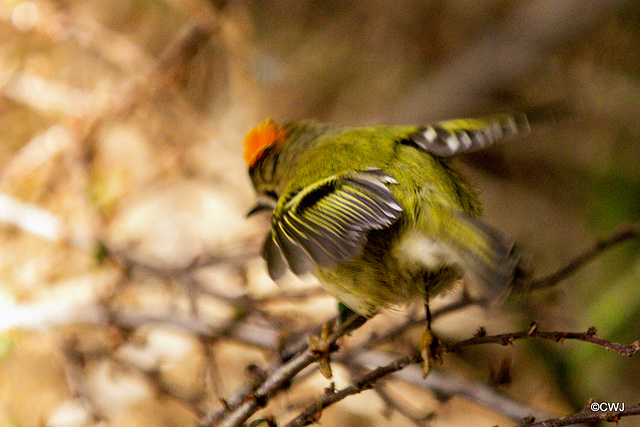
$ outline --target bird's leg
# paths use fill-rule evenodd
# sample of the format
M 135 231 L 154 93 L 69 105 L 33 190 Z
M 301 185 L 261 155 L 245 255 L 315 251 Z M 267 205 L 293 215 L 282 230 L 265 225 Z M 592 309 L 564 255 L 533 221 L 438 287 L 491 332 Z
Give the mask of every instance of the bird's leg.
M 357 314 L 342 303 L 339 303 L 339 310 L 340 314 L 336 322 L 332 321 L 323 324 L 320 335 L 313 335 L 309 337 L 309 348 L 318 359 L 320 372 L 326 379 L 332 379 L 332 371 L 330 363 L 330 353 L 338 349 L 338 346 L 332 338 L 334 334 L 344 335 L 361 326 L 367 321 L 367 318 Z
M 313 335 L 309 337 L 309 348 L 314 355 L 318 358 L 320 373 L 327 379 L 332 380 L 332 369 L 330 363 L 330 356 L 331 352 L 337 349 L 337 344 L 329 342 L 329 338 L 334 331 L 334 325 L 332 321 L 327 323 L 323 324 L 321 332 L 319 336 Z
M 422 360 L 423 377 L 426 377 L 430 371 L 433 362 L 438 360 L 438 354 L 439 340 L 432 331 L 431 326 L 431 312 L 429 307 L 428 286 L 426 285 L 425 294 L 426 327 L 422 339 L 421 346 L 423 362 Z

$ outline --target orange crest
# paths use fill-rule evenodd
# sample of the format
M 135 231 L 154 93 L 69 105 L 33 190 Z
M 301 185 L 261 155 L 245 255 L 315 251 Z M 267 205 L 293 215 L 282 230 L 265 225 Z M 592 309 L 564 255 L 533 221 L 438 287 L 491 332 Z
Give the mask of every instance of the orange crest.
M 282 141 L 286 138 L 286 132 L 282 126 L 276 124 L 270 119 L 269 119 L 250 130 L 246 136 L 244 142 L 244 157 L 245 161 L 249 167 L 253 167 L 260 158 L 262 153 L 268 148 Z

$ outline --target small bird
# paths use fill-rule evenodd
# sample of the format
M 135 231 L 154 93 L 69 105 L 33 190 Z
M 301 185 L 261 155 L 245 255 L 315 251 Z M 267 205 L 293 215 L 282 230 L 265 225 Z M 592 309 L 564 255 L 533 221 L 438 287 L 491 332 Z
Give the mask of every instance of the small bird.
M 289 269 L 297 276 L 309 272 L 316 276 L 326 290 L 353 311 L 368 318 L 380 310 L 415 301 L 425 302 L 429 321 L 428 299 L 450 288 L 464 277 L 484 288 L 491 297 L 499 298 L 508 293 L 514 279 L 519 257 L 513 242 L 480 219 L 482 209 L 475 187 L 451 163 L 452 156 L 485 148 L 497 142 L 528 133 L 529 123 L 525 114 L 505 114 L 476 119 L 449 120 L 423 126 L 401 126 L 337 127 L 312 121 L 291 122 L 280 125 L 269 119 L 249 132 L 244 141 L 244 158 L 249 168 L 249 174 L 258 196 L 258 202 L 248 215 L 264 210 L 272 211 L 271 226 L 262 251 L 270 275 L 275 281 Z M 425 346 L 433 342 L 428 323 Z

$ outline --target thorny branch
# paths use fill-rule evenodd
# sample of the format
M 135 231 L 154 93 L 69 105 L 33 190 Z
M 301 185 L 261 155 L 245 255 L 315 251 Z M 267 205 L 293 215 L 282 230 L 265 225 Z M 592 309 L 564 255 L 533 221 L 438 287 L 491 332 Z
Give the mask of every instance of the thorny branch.
M 615 351 L 622 355 L 629 356 L 638 350 L 637 342 L 627 346 L 605 341 L 595 337 L 595 329 L 584 333 L 544 332 L 538 331 L 536 326 L 528 330 L 515 333 L 487 336 L 481 333 L 468 340 L 447 344 L 443 347 L 443 351 L 457 351 L 468 346 L 488 343 L 509 344 L 518 339 L 535 338 L 559 341 L 566 339 L 574 339 L 589 342 Z M 304 340 L 298 344 L 282 352 L 286 359 L 292 358 L 285 369 L 275 371 L 279 376 L 268 376 L 264 386 L 256 396 L 255 400 L 247 402 L 250 392 L 241 393 L 227 403 L 244 402 L 241 413 L 243 417 L 254 412 L 267 401 L 270 395 L 286 387 L 289 380 L 307 366 L 317 360 L 317 355 L 313 355 Z M 529 288 L 538 289 L 553 286 L 566 278 L 595 257 L 613 246 L 638 236 L 640 232 L 638 224 L 632 224 L 608 238 L 604 239 L 582 254 L 578 256 L 567 265 L 556 272 L 544 278 L 533 281 Z M 411 319 L 391 333 L 372 338 L 371 344 L 385 341 L 407 329 L 421 323 L 421 319 Z M 182 326 L 188 330 L 197 331 L 198 335 L 209 336 L 216 335 L 215 328 L 200 325 L 198 321 L 190 322 L 187 318 Z M 457 310 L 477 302 L 465 297 L 442 309 L 444 313 Z M 228 406 L 203 417 L 202 425 L 207 425 L 210 420 L 228 416 Z M 122 314 L 117 317 L 116 323 L 128 324 L 129 327 L 149 321 L 143 318 L 135 320 L 129 317 L 124 318 Z M 149 274 L 158 274 L 164 277 L 167 273 L 133 263 L 130 268 L 141 268 Z M 163 323 L 163 319 L 156 319 L 153 321 Z M 196 267 L 191 267 L 188 272 L 195 271 Z M 337 339 L 340 335 L 334 335 L 333 342 Z M 270 342 L 275 341 L 272 336 Z M 232 408 L 237 406 L 230 404 Z
M 630 345 L 623 345 L 596 338 L 594 327 L 585 333 L 549 332 L 538 331 L 536 323 L 526 331 L 488 336 L 482 332 L 470 339 L 443 345 L 442 351 L 451 352 L 457 352 L 469 346 L 491 343 L 507 345 L 518 339 L 531 338 L 547 339 L 557 342 L 567 339 L 571 339 L 588 342 L 616 351 L 619 355 L 630 356 L 639 350 L 640 344 L 636 342 Z M 306 425 L 318 420 L 323 409 L 349 396 L 356 394 L 373 387 L 376 381 L 393 373 L 420 359 L 416 356 L 411 357 L 407 356 L 396 360 L 389 364 L 374 370 L 353 381 L 352 385 L 338 392 L 333 392 L 325 394 L 320 401 L 308 407 L 295 419 L 289 425 L 293 426 Z M 268 379 L 252 396 L 245 396 L 250 399 L 224 416 L 224 412 L 219 412 L 213 417 L 208 417 L 200 425 L 212 425 L 216 418 L 223 416 L 223 426 L 232 426 L 239 425 L 247 419 L 251 411 L 255 412 L 260 405 L 267 404 L 264 400 L 269 394 L 278 391 L 277 387 L 292 379 L 296 369 L 301 369 L 318 360 L 311 349 L 306 351 L 286 365 L 285 375 L 274 376 L 274 380 L 267 384 Z M 332 342 L 338 338 L 334 333 L 332 337 Z
M 544 412 L 526 405 L 512 398 L 495 388 L 480 382 L 468 380 L 446 370 L 434 369 L 424 379 L 422 368 L 414 364 L 391 375 L 393 379 L 412 386 L 429 392 L 439 398 L 445 399 L 453 397 L 466 398 L 480 406 L 511 419 L 516 422 L 527 416 L 531 415 L 539 419 L 546 419 L 551 417 Z M 350 350 L 336 359 L 350 368 L 356 367 L 359 372 L 378 366 L 389 364 L 397 357 L 380 350 L 373 350 L 353 352 Z

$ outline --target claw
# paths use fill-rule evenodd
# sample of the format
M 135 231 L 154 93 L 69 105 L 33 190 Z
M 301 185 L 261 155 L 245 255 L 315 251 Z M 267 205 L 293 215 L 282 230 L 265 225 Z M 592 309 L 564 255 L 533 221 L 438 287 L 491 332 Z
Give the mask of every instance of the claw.
M 311 336 L 309 340 L 310 349 L 318 356 L 319 368 L 320 373 L 327 379 L 332 379 L 332 371 L 330 361 L 330 355 L 332 348 L 332 346 L 326 342 L 333 331 L 333 325 L 329 323 L 323 325 L 323 328 L 320 336 Z
M 422 362 L 423 378 L 426 378 L 429 373 L 434 362 L 440 361 L 439 340 L 433 333 L 431 329 L 427 326 L 423 334 L 420 347 L 421 349 Z

